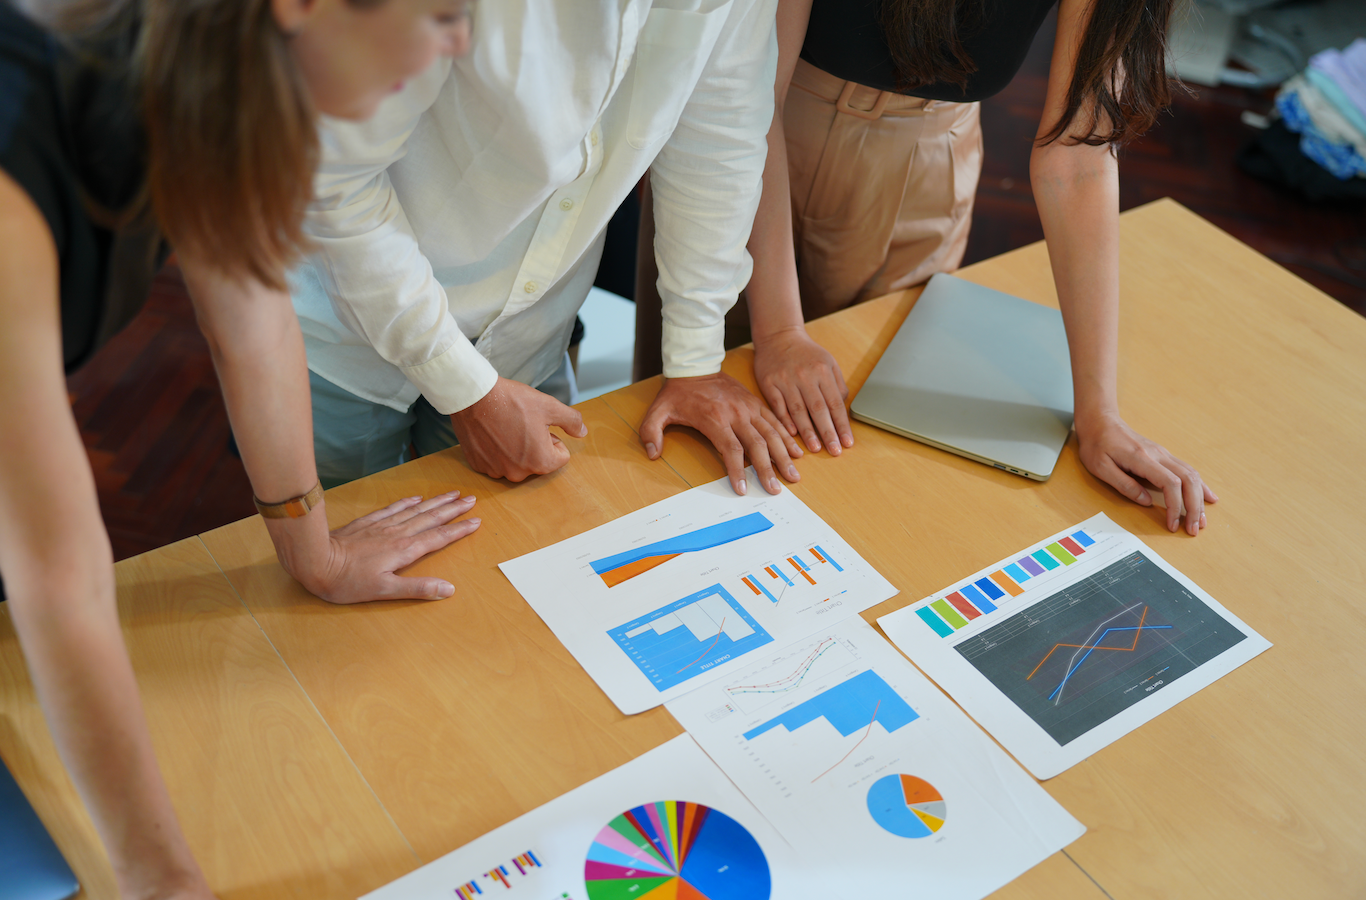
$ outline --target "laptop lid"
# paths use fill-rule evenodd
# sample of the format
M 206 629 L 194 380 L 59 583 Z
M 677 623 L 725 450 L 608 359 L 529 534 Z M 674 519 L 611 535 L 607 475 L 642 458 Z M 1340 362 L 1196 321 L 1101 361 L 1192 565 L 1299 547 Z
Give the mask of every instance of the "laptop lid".
M 79 884 L 60 852 L 5 765 L 0 760 L 0 900 L 64 900 L 78 892 Z
M 950 275 L 935 274 L 850 407 L 855 418 L 942 449 L 1040 481 L 1050 476 L 1073 423 L 1073 392 L 1068 347 L 1060 312 Z

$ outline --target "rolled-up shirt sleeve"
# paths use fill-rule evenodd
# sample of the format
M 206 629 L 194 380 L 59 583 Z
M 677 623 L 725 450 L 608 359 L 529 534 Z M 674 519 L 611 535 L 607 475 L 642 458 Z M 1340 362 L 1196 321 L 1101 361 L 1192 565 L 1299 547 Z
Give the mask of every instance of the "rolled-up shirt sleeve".
M 445 63 L 385 103 L 374 119 L 361 124 L 328 120 L 322 126 L 323 159 L 315 180 L 315 199 L 307 212 L 305 229 L 314 246 L 308 260 L 339 321 L 405 375 L 439 412 L 450 414 L 470 406 L 490 391 L 499 377 L 491 364 L 473 346 L 450 313 L 446 291 L 436 278 L 391 184 L 387 169 L 398 160 L 422 113 L 434 99 L 450 63 Z
M 658 283 L 664 309 L 662 353 L 666 378 L 688 377 L 717 373 L 724 358 L 724 318 L 751 276 L 752 261 L 746 248 L 762 189 L 762 172 L 767 150 L 766 134 L 772 119 L 777 56 L 775 0 L 736 1 L 679 122 L 650 169 L 656 224 L 655 252 L 660 274 Z

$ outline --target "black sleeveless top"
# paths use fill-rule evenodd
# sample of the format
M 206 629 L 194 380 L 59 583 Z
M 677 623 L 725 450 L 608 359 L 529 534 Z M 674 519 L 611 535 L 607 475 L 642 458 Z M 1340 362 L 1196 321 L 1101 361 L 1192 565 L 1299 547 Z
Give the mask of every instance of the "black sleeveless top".
M 895 64 L 878 19 L 883 0 L 813 0 L 810 19 L 800 58 L 841 79 L 884 90 L 934 100 L 969 102 L 983 100 L 1001 91 L 1018 72 L 1044 19 L 1057 0 L 984 0 L 982 22 L 974 31 L 963 36 L 964 48 L 979 70 L 969 76 L 966 92 L 954 84 L 940 82 L 898 92 Z
M 0 168 L 26 192 L 46 221 L 58 252 L 60 307 L 64 363 L 68 373 L 78 367 L 140 310 L 165 251 L 153 226 L 124 221 L 141 196 L 146 170 L 142 135 L 133 90 L 123 71 L 131 55 L 136 22 L 102 40 L 98 46 L 69 48 L 0 0 Z

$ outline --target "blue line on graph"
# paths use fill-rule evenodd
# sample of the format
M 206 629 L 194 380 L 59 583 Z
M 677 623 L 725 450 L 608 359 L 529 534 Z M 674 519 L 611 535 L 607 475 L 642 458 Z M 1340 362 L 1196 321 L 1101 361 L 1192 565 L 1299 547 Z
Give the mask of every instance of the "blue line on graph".
M 1090 655 L 1096 649 L 1125 649 L 1123 648 L 1104 648 L 1098 646 L 1110 632 L 1115 631 L 1141 630 L 1145 628 L 1151 630 L 1171 629 L 1173 625 L 1163 626 L 1137 626 L 1106 629 L 1096 641 L 1096 646 L 1090 647 L 1077 663 L 1071 667 L 1058 686 L 1046 699 L 1052 700 L 1061 691 L 1070 677 Z
M 697 530 L 665 540 L 653 543 L 597 560 L 590 563 L 595 572 L 600 575 L 637 561 L 651 557 L 705 550 L 772 529 L 773 523 L 760 513 L 754 513 Z

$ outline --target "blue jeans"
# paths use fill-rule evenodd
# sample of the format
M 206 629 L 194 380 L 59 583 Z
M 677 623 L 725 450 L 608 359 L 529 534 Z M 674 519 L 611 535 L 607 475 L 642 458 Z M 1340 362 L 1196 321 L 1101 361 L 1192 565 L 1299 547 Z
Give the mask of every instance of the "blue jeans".
M 441 414 L 423 397 L 402 412 L 357 396 L 310 371 L 315 455 L 319 477 L 324 488 L 331 488 L 409 461 L 415 448 L 418 458 L 456 445 L 458 441 L 449 416 Z M 560 369 L 537 388 L 568 405 L 577 401 L 577 386 L 566 354 Z

